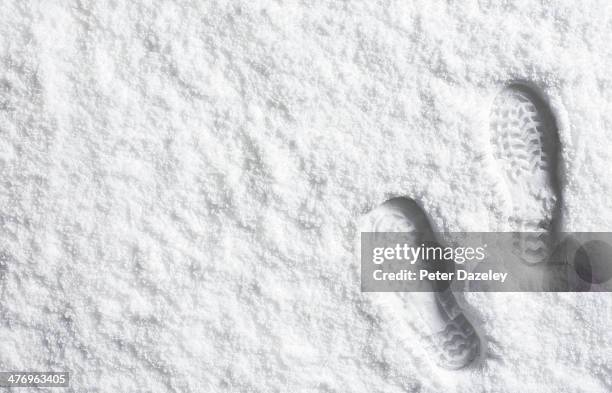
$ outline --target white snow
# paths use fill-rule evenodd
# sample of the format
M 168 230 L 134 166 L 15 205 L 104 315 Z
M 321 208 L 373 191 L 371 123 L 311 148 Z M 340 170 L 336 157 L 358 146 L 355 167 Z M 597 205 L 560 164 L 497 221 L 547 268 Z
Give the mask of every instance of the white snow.
M 484 360 L 467 369 L 447 373 L 431 363 L 419 345 L 415 323 L 399 331 L 359 288 L 359 266 L 354 247 L 359 216 L 394 195 L 419 199 L 440 231 L 504 229 L 504 197 L 492 159 L 488 128 L 490 103 L 507 81 L 518 79 L 535 84 L 546 93 L 559 123 L 566 230 L 611 230 L 612 94 L 612 11 L 608 2 L 533 1 L 320 1 L 28 1 L 0 1 L 0 370 L 70 370 L 72 391 L 441 392 L 612 392 L 612 296 L 605 294 L 466 294 L 466 300 L 487 343 Z

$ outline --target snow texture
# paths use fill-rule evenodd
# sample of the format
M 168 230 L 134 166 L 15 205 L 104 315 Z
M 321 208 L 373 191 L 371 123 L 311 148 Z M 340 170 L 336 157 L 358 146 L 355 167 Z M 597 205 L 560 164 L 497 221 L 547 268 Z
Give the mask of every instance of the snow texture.
M 419 344 L 415 318 L 398 306 L 394 315 L 406 321 L 406 329 L 397 329 L 359 288 L 359 264 L 355 247 L 359 217 L 392 196 L 409 196 L 423 205 L 438 231 L 504 230 L 508 223 L 508 192 L 494 163 L 489 128 L 491 103 L 508 82 L 518 80 L 537 86 L 551 107 L 559 126 L 563 229 L 580 231 L 611 230 L 612 94 L 612 5 L 606 1 L 283 1 L 238 1 L 4 0 L 0 2 L 0 370 L 71 370 L 71 391 L 87 392 L 611 392 L 612 384 L 612 296 L 605 294 L 517 294 L 474 293 L 464 296 L 486 348 L 481 360 L 466 369 L 446 372 L 433 364 Z

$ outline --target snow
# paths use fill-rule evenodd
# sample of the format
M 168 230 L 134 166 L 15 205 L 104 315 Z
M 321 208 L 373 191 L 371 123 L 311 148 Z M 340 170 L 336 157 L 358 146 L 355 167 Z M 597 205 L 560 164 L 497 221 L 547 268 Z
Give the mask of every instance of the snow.
M 611 13 L 609 2 L 447 1 L 311 2 L 275 1 L 5 1 L 0 2 L 0 370 L 70 370 L 72 391 L 143 391 L 514 392 L 608 392 L 612 390 L 612 298 L 606 294 L 467 294 L 465 301 L 485 339 L 486 354 L 471 368 L 448 373 L 433 365 L 418 343 L 418 325 L 400 302 L 392 314 L 403 316 L 407 328 L 401 330 L 359 290 L 359 263 L 354 248 L 359 217 L 392 196 L 409 196 L 420 201 L 440 231 L 501 230 L 505 227 L 504 194 L 490 155 L 488 108 L 496 94 L 509 80 L 523 80 L 541 88 L 556 115 L 561 139 L 564 229 L 577 231 L 610 230 L 612 179 L 609 175 L 612 130 Z

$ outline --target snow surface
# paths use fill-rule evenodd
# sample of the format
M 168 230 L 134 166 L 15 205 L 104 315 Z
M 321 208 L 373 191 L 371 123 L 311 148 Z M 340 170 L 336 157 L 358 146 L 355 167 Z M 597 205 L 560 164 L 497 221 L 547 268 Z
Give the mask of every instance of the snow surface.
M 611 392 L 612 384 L 612 296 L 607 294 L 467 294 L 465 299 L 485 340 L 486 353 L 478 363 L 461 371 L 443 371 L 431 363 L 412 329 L 397 329 L 359 288 L 359 265 L 354 248 L 359 217 L 391 196 L 408 196 L 420 201 L 439 230 L 502 230 L 506 225 L 501 176 L 492 164 L 488 116 L 492 100 L 507 81 L 519 79 L 541 87 L 556 114 L 562 146 L 562 178 L 565 230 L 611 230 L 612 96 L 612 10 L 609 2 L 531 1 L 301 1 L 36 1 L 4 0 L 0 2 L 0 370 L 71 370 L 73 391 L 136 392 L 194 391 L 201 392 Z

